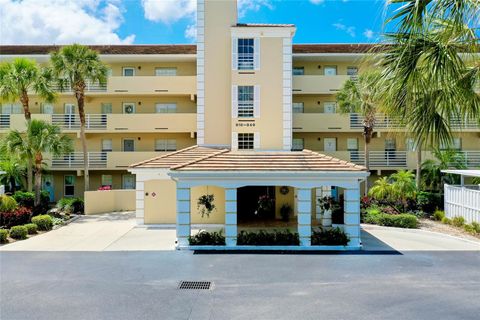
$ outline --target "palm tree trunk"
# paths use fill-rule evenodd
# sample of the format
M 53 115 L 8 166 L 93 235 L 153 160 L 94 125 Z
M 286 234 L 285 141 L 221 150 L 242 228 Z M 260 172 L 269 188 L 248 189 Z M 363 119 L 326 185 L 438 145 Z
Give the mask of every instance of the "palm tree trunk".
M 16 189 L 16 181 L 14 176 L 11 176 L 10 179 L 10 191 L 13 195 L 15 193 Z
M 369 142 L 367 137 L 365 137 L 364 141 L 365 165 L 365 166 L 369 172 Z M 364 195 L 367 195 L 368 193 L 369 185 L 368 180 L 368 176 L 365 180 L 365 186 Z
M 89 168 L 88 155 L 86 137 L 85 130 L 86 122 L 85 118 L 84 101 L 84 94 L 85 93 L 81 92 L 76 93 L 78 105 L 79 116 L 81 124 L 80 129 L 80 135 L 82 143 L 83 158 L 84 164 L 84 190 L 89 192 Z
M 417 150 L 416 169 L 416 185 L 417 189 L 420 189 L 421 183 L 421 174 L 422 156 L 422 142 L 419 142 L 417 146 Z
M 29 122 L 31 121 L 31 113 L 29 109 L 29 102 L 28 93 L 26 92 L 22 92 L 20 99 L 24 110 L 24 115 L 26 120 Z
M 30 159 L 28 159 L 27 162 L 27 190 L 28 192 L 32 192 L 33 190 L 33 161 Z
M 42 175 L 41 167 L 42 163 L 42 158 L 41 154 L 36 156 L 35 165 L 35 198 L 34 205 L 37 206 L 40 204 L 41 189 Z

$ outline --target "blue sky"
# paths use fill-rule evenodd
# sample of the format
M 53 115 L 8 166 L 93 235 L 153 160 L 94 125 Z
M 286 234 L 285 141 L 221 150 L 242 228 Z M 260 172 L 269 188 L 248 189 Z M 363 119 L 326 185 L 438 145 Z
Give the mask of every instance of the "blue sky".
M 0 0 L 0 44 L 66 44 L 75 42 L 86 44 L 145 44 L 194 43 L 196 0 Z M 386 0 L 238 0 L 240 22 L 275 23 L 294 23 L 298 28 L 294 39 L 294 43 L 367 43 L 377 41 L 382 28 Z

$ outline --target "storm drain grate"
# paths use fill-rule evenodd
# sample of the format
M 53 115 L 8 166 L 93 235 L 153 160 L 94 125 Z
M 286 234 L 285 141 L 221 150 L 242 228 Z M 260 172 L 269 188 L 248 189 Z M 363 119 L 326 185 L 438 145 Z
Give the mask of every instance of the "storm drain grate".
M 213 282 L 207 281 L 181 281 L 179 284 L 178 289 L 182 289 L 199 290 L 207 290 L 211 289 L 212 283 Z

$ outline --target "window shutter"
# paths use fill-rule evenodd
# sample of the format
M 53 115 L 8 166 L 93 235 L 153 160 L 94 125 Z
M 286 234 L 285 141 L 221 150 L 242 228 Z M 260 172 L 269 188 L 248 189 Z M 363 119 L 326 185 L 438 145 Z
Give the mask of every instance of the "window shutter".
M 238 86 L 236 85 L 232 85 L 232 91 L 231 95 L 232 95 L 231 99 L 232 103 L 232 113 L 231 117 L 233 118 L 237 118 L 238 116 Z
M 260 87 L 259 85 L 255 85 L 254 88 L 254 116 L 255 118 L 259 118 L 260 116 Z
M 260 70 L 260 38 L 256 37 L 258 38 L 254 38 L 254 69 L 256 70 Z
M 236 132 L 232 132 L 232 136 L 231 147 L 232 150 L 237 150 L 238 148 L 238 133 Z
M 238 70 L 238 38 L 232 38 L 232 70 Z
M 260 149 L 260 134 L 259 132 L 255 132 L 254 135 L 254 149 Z

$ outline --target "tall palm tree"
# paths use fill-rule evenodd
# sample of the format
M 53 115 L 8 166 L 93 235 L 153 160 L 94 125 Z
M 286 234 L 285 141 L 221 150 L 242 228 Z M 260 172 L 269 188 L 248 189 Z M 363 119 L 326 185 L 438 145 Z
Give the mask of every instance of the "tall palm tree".
M 392 190 L 395 197 L 400 200 L 403 205 L 404 209 L 406 208 L 408 199 L 414 199 L 417 191 L 417 188 L 415 182 L 415 175 L 411 172 L 407 170 L 400 170 L 395 173 L 393 173 L 390 177 L 392 181 Z
M 37 120 L 33 120 L 28 123 L 26 132 L 20 132 L 16 130 L 11 130 L 4 139 L 4 142 L 12 151 L 17 149 L 22 150 L 26 144 L 30 147 L 30 154 L 32 155 L 35 166 L 35 205 L 40 204 L 40 198 L 42 178 L 42 167 L 45 153 L 48 153 L 55 157 L 70 153 L 73 149 L 73 144 L 70 137 L 61 133 L 61 130 L 58 126 L 50 124 L 44 121 Z
M 341 113 L 359 113 L 363 119 L 363 129 L 365 161 L 365 167 L 369 170 L 369 144 L 371 141 L 373 135 L 376 118 L 376 114 L 379 108 L 379 96 L 377 83 L 379 80 L 380 73 L 373 71 L 367 71 L 359 76 L 355 81 L 351 79 L 346 81 L 341 89 L 337 94 L 336 99 Z M 368 182 L 366 179 L 365 184 L 365 193 L 368 193 Z
M 480 97 L 475 91 L 475 83 L 480 77 L 480 64 L 474 55 L 478 41 L 475 29 L 480 15 L 480 2 L 476 0 L 427 0 L 423 1 L 413 0 L 389 0 L 390 5 L 401 5 L 386 22 L 386 27 L 396 30 L 385 35 L 386 42 L 393 45 L 383 46 L 383 53 L 380 57 L 380 65 L 383 69 L 382 73 L 383 101 L 389 113 L 399 115 L 416 141 L 417 155 L 417 166 L 416 185 L 420 188 L 421 166 L 421 147 L 438 145 L 439 143 L 450 144 L 452 140 L 452 123 L 459 119 L 477 118 L 480 114 Z
M 22 180 L 24 177 L 25 169 L 20 163 L 17 159 L 12 158 L 8 158 L 0 162 L 0 171 L 3 171 L 4 173 L 0 175 L 0 181 L 5 185 L 9 185 L 9 191 L 13 194 L 17 189 L 17 185 L 22 185 Z
M 55 76 L 57 78 L 61 88 L 65 89 L 68 85 L 72 90 L 77 102 L 78 110 L 80 121 L 80 134 L 82 142 L 84 169 L 85 191 L 89 191 L 89 170 L 87 146 L 85 131 L 86 122 L 85 117 L 85 91 L 88 82 L 93 83 L 105 84 L 108 71 L 106 65 L 101 62 L 98 53 L 85 46 L 77 44 L 65 46 L 58 51 L 51 53 L 51 61 Z
M 52 87 L 52 83 L 53 79 L 51 71 L 47 68 L 43 68 L 38 65 L 36 61 L 24 58 L 18 58 L 10 62 L 5 62 L 0 65 L 0 100 L 12 102 L 20 101 L 22 105 L 27 122 L 31 121 L 31 112 L 29 106 L 30 99 L 29 94 L 33 94 L 37 95 L 42 99 L 48 102 L 54 101 L 56 97 L 55 93 Z M 27 189 L 32 192 L 33 168 L 33 163 L 27 163 Z

